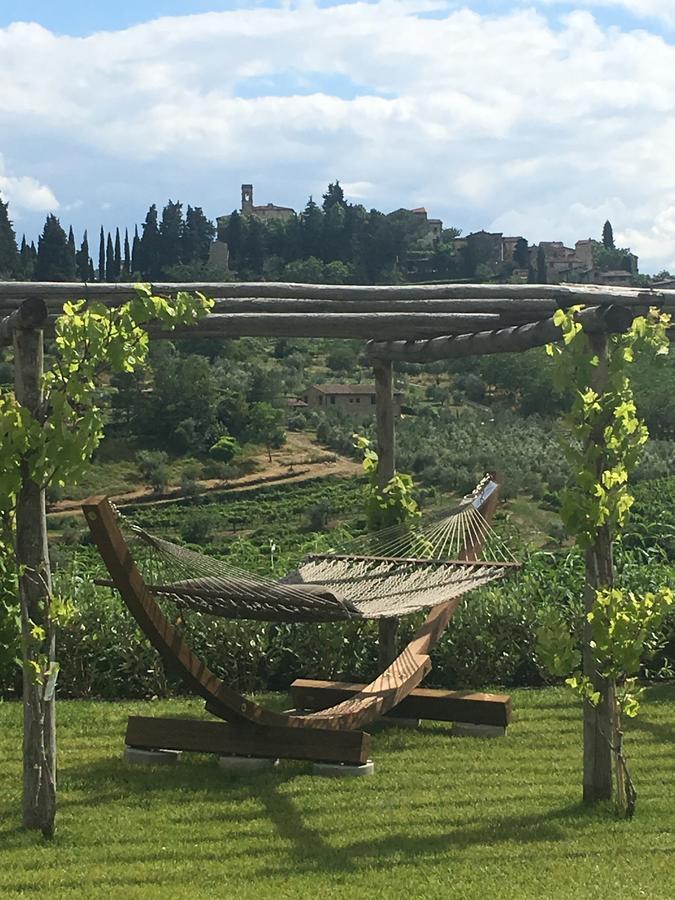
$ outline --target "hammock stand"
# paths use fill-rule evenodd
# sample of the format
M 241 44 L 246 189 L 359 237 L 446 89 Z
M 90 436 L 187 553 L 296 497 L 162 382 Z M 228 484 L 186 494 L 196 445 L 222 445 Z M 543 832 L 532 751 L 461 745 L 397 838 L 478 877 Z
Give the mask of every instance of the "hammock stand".
M 218 722 L 154 717 L 129 717 L 126 736 L 126 746 L 148 749 L 180 750 L 274 758 L 290 758 L 361 765 L 369 759 L 370 737 L 362 729 L 391 711 L 417 688 L 431 668 L 429 653 L 449 623 L 461 600 L 461 595 L 434 606 L 408 645 L 384 671 L 368 685 L 346 693 L 344 699 L 327 708 L 308 713 L 279 713 L 267 709 L 228 686 L 212 672 L 192 650 L 163 613 L 137 566 L 108 499 L 99 497 L 84 501 L 83 511 L 93 538 L 110 575 L 111 581 L 144 633 L 161 656 L 167 668 L 179 675 L 191 691 L 204 698 L 207 711 L 222 721 Z M 487 524 L 491 521 L 498 501 L 498 485 L 493 481 L 489 492 L 479 498 L 478 510 Z M 477 560 L 484 538 L 479 532 L 470 539 L 463 556 L 465 565 Z

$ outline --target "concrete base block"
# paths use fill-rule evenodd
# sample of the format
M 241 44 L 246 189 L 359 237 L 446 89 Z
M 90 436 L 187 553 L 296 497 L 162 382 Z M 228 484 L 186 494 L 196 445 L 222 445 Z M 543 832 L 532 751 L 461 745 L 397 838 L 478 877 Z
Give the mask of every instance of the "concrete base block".
M 452 732 L 453 736 L 462 737 L 475 737 L 486 738 L 505 737 L 507 728 L 505 726 L 501 726 L 467 723 L 453 722 Z
M 135 765 L 175 765 L 181 756 L 181 751 L 171 750 L 155 749 L 151 750 L 128 746 L 125 746 L 124 755 L 125 762 Z
M 368 760 L 365 764 L 359 765 L 339 763 L 323 763 L 317 762 L 313 764 L 313 774 L 318 776 L 327 777 L 335 777 L 339 778 L 371 776 L 374 775 L 374 764 L 372 760 Z
M 219 757 L 218 764 L 221 769 L 230 774 L 240 774 L 244 775 L 273 770 L 279 763 L 279 759 L 269 758 L 264 758 L 223 755 Z

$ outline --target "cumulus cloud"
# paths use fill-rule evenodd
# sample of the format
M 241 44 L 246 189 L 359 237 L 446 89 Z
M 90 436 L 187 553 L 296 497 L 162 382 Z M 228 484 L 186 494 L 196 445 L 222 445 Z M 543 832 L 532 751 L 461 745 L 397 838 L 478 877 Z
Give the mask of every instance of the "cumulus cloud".
M 59 204 L 52 190 L 47 186 L 38 182 L 35 178 L 28 176 L 16 176 L 6 172 L 2 156 L 0 153 L 0 198 L 12 205 L 12 211 L 23 211 L 38 212 L 53 211 L 59 208 Z
M 495 227 L 530 238 L 572 240 L 600 232 L 604 218 L 611 217 L 618 237 L 640 249 L 646 269 L 659 268 L 673 258 L 672 210 L 675 206 L 675 117 L 675 45 L 645 28 L 629 31 L 600 26 L 589 10 L 575 9 L 548 18 L 544 2 L 488 15 L 451 3 L 382 0 L 320 7 L 311 3 L 158 19 L 123 31 L 98 33 L 82 38 L 58 36 L 35 24 L 16 23 L 0 31 L 0 129 L 7 164 L 55 187 L 64 205 L 85 196 L 92 226 L 105 203 L 121 225 L 167 195 L 204 206 L 211 215 L 227 212 L 237 203 L 238 183 L 254 181 L 258 200 L 298 206 L 338 176 L 353 198 L 386 209 L 423 205 L 449 223 L 466 228 Z M 637 0 L 631 5 L 648 13 L 651 0 Z
M 653 19 L 671 25 L 675 25 L 675 13 L 669 0 L 535 0 L 535 4 L 538 3 L 543 6 L 558 6 L 563 5 L 577 8 L 614 9 L 624 11 L 637 18 Z

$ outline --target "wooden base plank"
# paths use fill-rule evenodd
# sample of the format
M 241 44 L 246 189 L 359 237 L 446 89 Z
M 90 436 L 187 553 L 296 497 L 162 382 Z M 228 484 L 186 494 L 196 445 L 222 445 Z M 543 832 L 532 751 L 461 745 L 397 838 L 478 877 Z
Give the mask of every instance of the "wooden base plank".
M 307 728 L 252 726 L 234 726 L 219 722 L 183 719 L 131 716 L 128 720 L 125 742 L 128 746 L 152 749 L 156 748 L 220 754 L 231 754 L 269 758 L 284 758 L 356 764 L 365 764 L 369 757 L 371 738 L 366 732 Z
M 464 691 L 454 691 L 424 688 L 416 688 L 387 714 L 388 718 L 420 719 L 468 723 L 506 727 L 511 720 L 511 699 L 509 695 Z M 329 707 L 348 699 L 363 688 L 362 684 L 305 679 L 296 679 L 291 686 L 291 696 L 294 707 L 298 709 L 317 710 Z

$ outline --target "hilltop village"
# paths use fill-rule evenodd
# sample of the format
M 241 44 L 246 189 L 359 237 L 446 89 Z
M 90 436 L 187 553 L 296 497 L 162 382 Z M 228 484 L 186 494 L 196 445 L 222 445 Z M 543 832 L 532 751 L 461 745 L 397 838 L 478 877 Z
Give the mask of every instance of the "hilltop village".
M 637 255 L 615 245 L 611 223 L 598 223 L 597 237 L 581 237 L 572 248 L 557 240 L 530 243 L 526 237 L 482 230 L 464 234 L 459 227 L 445 225 L 421 206 L 384 213 L 347 200 L 339 182 L 330 183 L 319 204 L 311 196 L 302 211 L 271 202 L 255 204 L 253 183 L 242 183 L 240 207 L 211 221 L 200 207 L 169 200 L 161 210 L 153 203 L 140 226 L 100 229 L 97 257 L 85 231 L 79 244 L 71 227 L 66 229 L 54 215 L 48 215 L 37 245 L 24 236 L 17 242 L 7 204 L 0 199 L 0 275 L 7 279 L 53 281 L 142 281 L 257 280 L 346 284 L 387 284 L 442 281 L 559 283 L 568 282 L 637 286 L 656 282 L 639 272 Z

